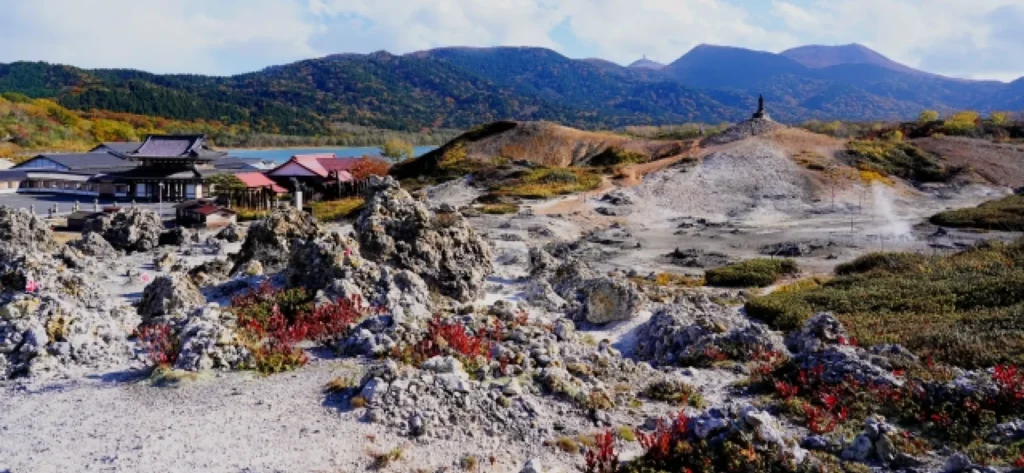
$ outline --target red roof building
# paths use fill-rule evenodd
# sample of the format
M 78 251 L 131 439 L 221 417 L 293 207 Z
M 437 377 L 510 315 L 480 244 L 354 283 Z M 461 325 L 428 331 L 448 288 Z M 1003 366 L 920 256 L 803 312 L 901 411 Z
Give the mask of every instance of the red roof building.
M 246 172 L 235 174 L 235 175 L 248 189 L 257 189 L 266 188 L 271 190 L 277 194 L 282 194 L 287 192 L 287 190 L 274 182 L 261 172 Z
M 359 162 L 360 158 L 339 158 L 332 154 L 312 154 L 310 155 L 296 155 L 281 165 L 267 172 L 267 176 L 276 179 L 304 178 L 310 180 L 317 180 L 322 183 L 353 182 L 353 177 L 349 171 Z

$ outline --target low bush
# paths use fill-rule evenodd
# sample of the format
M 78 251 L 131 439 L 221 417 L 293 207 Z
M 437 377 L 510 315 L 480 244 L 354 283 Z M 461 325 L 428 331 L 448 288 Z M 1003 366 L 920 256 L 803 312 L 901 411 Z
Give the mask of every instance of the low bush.
M 902 344 L 920 356 L 965 368 L 988 367 L 1005 363 L 1024 364 L 1024 326 L 1020 322 L 1024 309 L 1024 240 L 1009 244 L 988 244 L 949 256 L 925 256 L 909 254 L 869 254 L 837 268 L 838 276 L 819 285 L 800 290 L 775 293 L 747 301 L 745 308 L 749 316 L 762 319 L 779 330 L 797 330 L 814 312 L 831 311 L 844 323 L 851 334 L 865 344 L 894 343 Z
M 593 190 L 599 187 L 602 181 L 602 177 L 597 171 L 586 168 L 534 168 L 526 171 L 493 189 L 493 193 L 498 195 L 531 199 L 540 199 Z
M 731 287 L 765 287 L 773 284 L 785 276 L 797 274 L 800 268 L 794 261 L 787 259 L 777 259 L 757 258 L 709 270 L 705 274 L 706 284 L 710 286 Z
M 971 228 L 1007 231 L 1024 231 L 1024 195 L 1012 195 L 1001 199 L 986 202 L 976 207 L 952 210 L 939 213 L 930 218 L 931 223 L 941 226 L 957 228 Z
M 495 203 L 491 204 L 485 204 L 478 207 L 480 211 L 485 214 L 497 215 L 506 214 L 512 214 L 517 213 L 520 209 L 519 205 L 506 203 Z
M 352 325 L 362 319 L 366 312 L 361 300 L 340 299 L 334 302 L 313 306 L 310 296 L 302 288 L 285 290 L 276 289 L 265 283 L 247 294 L 233 299 L 229 309 L 236 315 L 241 338 L 253 354 L 254 364 L 253 368 L 264 374 L 277 373 L 294 369 L 305 364 L 308 360 L 305 351 L 295 346 L 304 341 L 322 342 L 332 340 L 344 335 Z
M 646 387 L 643 393 L 645 397 L 655 400 L 672 404 L 683 405 L 689 405 L 699 408 L 703 405 L 704 401 L 699 391 L 695 388 L 684 382 L 676 380 L 663 380 L 652 383 Z
M 157 367 L 168 367 L 173 366 L 176 362 L 180 353 L 181 347 L 181 343 L 172 331 L 170 325 L 166 324 L 145 325 L 136 331 L 138 339 L 151 362 Z
M 847 154 L 852 158 L 854 166 L 863 171 L 873 171 L 886 176 L 895 176 L 900 178 L 922 182 L 946 182 L 962 170 L 942 166 L 937 159 L 909 143 L 881 140 L 854 140 L 847 145 Z
M 338 200 L 315 202 L 310 203 L 311 212 L 319 221 L 329 222 L 342 220 L 356 216 L 362 209 L 365 202 L 362 197 L 350 197 Z
M 594 166 L 617 166 L 633 164 L 638 164 L 648 162 L 650 158 L 646 155 L 640 152 L 630 151 L 615 147 L 611 147 L 590 159 L 590 164 Z

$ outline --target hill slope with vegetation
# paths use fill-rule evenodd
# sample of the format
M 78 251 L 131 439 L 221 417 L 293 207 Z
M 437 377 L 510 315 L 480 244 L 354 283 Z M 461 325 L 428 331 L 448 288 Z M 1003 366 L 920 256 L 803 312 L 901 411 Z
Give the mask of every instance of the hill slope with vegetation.
M 789 123 L 818 118 L 853 120 L 906 119 L 929 107 L 946 113 L 958 109 L 1019 110 L 1021 81 L 1012 84 L 952 79 L 903 68 L 868 49 L 851 59 L 843 54 L 818 51 L 828 67 L 809 67 L 784 55 L 735 48 L 701 45 L 662 69 L 639 69 L 591 59 L 575 60 L 543 48 L 445 48 L 397 56 L 386 52 L 332 55 L 228 77 L 189 75 L 160 75 L 127 69 L 87 70 L 69 66 L 22 62 L 0 65 L 0 92 L 17 92 L 35 98 L 49 98 L 66 108 L 83 111 L 102 110 L 191 121 L 202 120 L 245 126 L 258 133 L 297 135 L 326 135 L 342 124 L 411 131 L 447 128 L 462 129 L 497 120 L 547 120 L 578 128 L 595 129 L 691 122 L 719 123 L 748 117 L 759 93 L 765 93 L 773 117 Z M 868 63 L 856 57 L 872 57 Z

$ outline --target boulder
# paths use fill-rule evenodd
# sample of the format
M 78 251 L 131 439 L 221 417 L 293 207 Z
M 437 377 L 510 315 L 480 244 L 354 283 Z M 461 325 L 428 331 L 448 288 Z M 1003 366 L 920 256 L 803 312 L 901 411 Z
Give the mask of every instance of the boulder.
M 167 245 L 178 246 L 193 243 L 200 243 L 199 233 L 195 230 L 179 226 L 161 233 L 160 240 L 160 245 Z
M 188 272 L 189 276 L 195 284 L 201 287 L 217 283 L 225 280 L 229 277 L 229 273 L 231 269 L 231 264 L 227 261 L 223 259 L 213 259 L 205 262 L 192 268 Z
M 392 178 L 371 177 L 368 201 L 355 226 L 359 240 L 362 254 L 366 259 L 412 271 L 442 294 L 462 302 L 473 300 L 481 293 L 486 278 L 493 270 L 490 246 L 470 226 L 463 216 L 451 206 L 443 205 L 433 213 L 422 203 L 417 201 Z
M 147 251 L 159 246 L 164 227 L 162 219 L 155 211 L 139 208 L 130 208 L 121 210 L 115 213 L 101 215 L 86 222 L 83 234 L 92 233 L 98 233 L 116 249 L 130 252 Z
M 236 317 L 230 313 L 221 311 L 215 303 L 195 310 L 175 325 L 174 331 L 181 344 L 181 350 L 174 367 L 181 370 L 196 371 L 215 369 L 233 369 L 251 364 L 252 354 L 239 340 L 236 328 Z
M 638 344 L 636 353 L 639 358 L 655 364 L 674 366 L 684 366 L 705 364 L 711 361 L 706 357 L 709 352 L 719 353 L 727 358 L 739 361 L 750 361 L 757 353 L 769 351 L 785 353 L 785 348 L 780 337 L 761 325 L 752 323 L 746 317 L 710 301 L 705 294 L 686 299 L 678 299 L 675 303 L 656 310 L 649 320 L 638 328 L 637 335 Z
M 57 249 L 57 244 L 53 237 L 52 231 L 43 219 L 23 209 L 16 209 L 3 205 L 0 209 L 0 242 L 18 249 L 28 251 L 34 251 L 51 252 Z
M 108 293 L 90 277 L 66 266 L 49 254 L 31 250 L 32 244 L 25 244 L 18 250 L 19 241 L 15 240 L 0 243 L 0 316 L 0 379 L 22 376 L 41 376 L 49 374 L 67 374 L 82 370 L 105 369 L 128 364 L 133 354 L 126 339 L 138 321 L 130 307 Z
M 215 238 L 231 243 L 241 242 L 244 236 L 244 232 L 241 227 L 241 226 L 236 223 L 231 223 L 220 230 L 215 236 Z
M 607 277 L 602 277 L 587 281 L 582 289 L 586 294 L 586 306 L 585 316 L 587 321 L 594 324 L 603 324 L 630 319 L 636 316 L 642 305 L 644 299 L 635 283 L 623 279 Z
M 112 258 L 117 256 L 117 250 L 99 234 L 90 232 L 83 235 L 80 239 L 69 242 L 68 246 L 76 249 L 85 255 L 100 258 Z
M 206 299 L 189 277 L 181 273 L 174 273 L 158 277 L 145 287 L 137 310 L 144 323 L 150 322 L 157 318 L 181 318 L 196 308 L 206 304 Z
M 275 209 L 267 218 L 257 221 L 251 225 L 239 253 L 234 256 L 234 265 L 231 272 L 234 273 L 246 267 L 250 261 L 257 260 L 264 266 L 265 271 L 274 272 L 283 269 L 291 257 L 291 249 L 295 239 L 303 241 L 313 238 L 321 233 L 321 227 L 311 214 L 289 207 Z

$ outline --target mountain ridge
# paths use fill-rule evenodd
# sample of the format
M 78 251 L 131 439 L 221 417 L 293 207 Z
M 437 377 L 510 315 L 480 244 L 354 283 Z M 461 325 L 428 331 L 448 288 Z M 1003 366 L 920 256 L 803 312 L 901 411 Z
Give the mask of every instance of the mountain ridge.
M 330 133 L 333 126 L 346 123 L 401 130 L 464 128 L 497 120 L 546 120 L 587 129 L 700 121 L 709 122 L 734 121 L 749 116 L 759 94 L 764 94 L 776 119 L 791 122 L 813 119 L 888 120 L 912 118 L 925 108 L 948 112 L 959 109 L 1001 110 L 1022 108 L 1024 78 L 1012 83 L 955 79 L 907 67 L 861 45 L 826 46 L 814 45 L 791 49 L 778 54 L 735 47 L 701 44 L 660 69 L 624 66 L 597 58 L 572 59 L 550 49 L 535 47 L 446 47 L 395 55 L 383 50 L 367 54 L 344 53 L 267 67 L 262 70 L 230 76 L 156 74 L 130 69 L 87 69 L 37 62 L 0 63 L 0 91 L 53 99 L 70 109 L 97 109 L 189 120 L 199 119 L 248 124 L 257 132 L 313 135 Z

